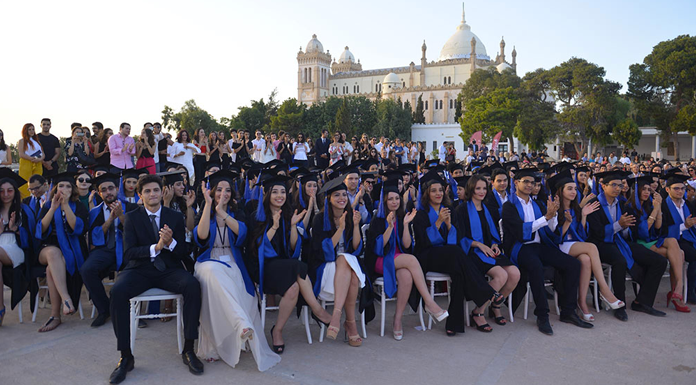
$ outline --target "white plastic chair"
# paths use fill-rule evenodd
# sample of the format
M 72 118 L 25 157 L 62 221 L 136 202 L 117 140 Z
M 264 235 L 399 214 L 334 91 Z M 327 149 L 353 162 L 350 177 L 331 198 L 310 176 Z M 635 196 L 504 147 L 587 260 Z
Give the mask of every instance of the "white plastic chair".
M 379 292 L 380 295 L 379 298 L 375 297 L 376 300 L 380 302 L 381 314 L 380 336 L 384 336 L 385 327 L 386 311 L 386 302 L 391 301 L 395 301 L 397 297 L 391 298 L 387 298 L 384 289 L 384 281 L 383 277 L 378 277 L 374 283 L 375 289 L 375 293 Z M 423 317 L 423 313 L 420 308 L 422 307 L 422 301 L 419 305 L 418 313 L 420 321 L 421 329 L 422 331 L 426 331 Z
M 179 353 L 183 352 L 183 341 L 182 337 L 183 321 L 182 313 L 183 299 L 183 295 L 174 293 L 158 288 L 152 288 L 130 299 L 130 348 L 133 353 L 134 348 L 139 319 L 153 319 L 167 317 L 175 317 L 177 328 L 177 338 Z M 141 303 L 152 301 L 163 301 L 166 300 L 176 300 L 176 313 L 163 313 L 140 315 Z
M 531 301 L 530 295 L 530 285 L 527 281 L 527 289 L 524 300 L 524 317 L 525 321 L 528 317 L 528 308 Z M 555 306 L 556 314 L 560 315 L 560 311 L 558 303 L 558 294 L 554 289 L 554 302 Z M 553 286 L 553 283 L 549 281 L 544 281 L 544 287 Z
M 448 307 L 451 300 L 451 278 L 448 274 L 433 272 L 428 272 L 425 277 L 426 283 L 429 284 L 430 296 L 434 299 L 439 296 L 447 296 L 448 300 Z M 447 293 L 435 293 L 435 282 L 447 282 Z M 467 327 L 470 326 L 469 310 L 468 301 L 465 301 L 465 305 L 466 323 Z M 428 324 L 428 329 L 432 329 L 432 325 L 433 321 L 432 317 L 428 316 L 429 319 Z M 421 312 L 424 310 L 422 299 L 419 308 Z
M 103 282 L 103 285 L 106 286 L 113 286 L 115 283 L 115 276 L 114 274 L 114 278 L 109 281 Z M 91 318 L 92 320 L 95 316 L 96 312 L 96 308 L 93 302 L 90 299 L 90 301 L 92 304 Z
M 305 330 L 308 342 L 308 344 L 312 344 L 312 338 L 310 330 L 309 313 L 309 309 L 306 305 L 302 307 L 302 322 L 305 326 Z M 264 293 L 261 297 L 261 319 L 262 327 L 265 331 L 266 312 L 269 310 L 279 310 L 279 306 L 274 306 L 268 307 L 266 304 L 266 296 Z
M 32 315 L 32 323 L 36 322 L 37 312 L 38 314 L 39 302 L 39 293 L 41 289 L 45 289 L 46 291 L 46 296 L 48 296 L 48 285 L 41 285 L 39 280 L 37 277 L 37 285 L 39 289 L 37 292 L 35 299 L 35 304 Z M 83 309 L 81 303 L 81 301 L 78 301 L 78 308 L 80 319 L 84 319 Z M 52 306 L 56 306 L 53 303 Z

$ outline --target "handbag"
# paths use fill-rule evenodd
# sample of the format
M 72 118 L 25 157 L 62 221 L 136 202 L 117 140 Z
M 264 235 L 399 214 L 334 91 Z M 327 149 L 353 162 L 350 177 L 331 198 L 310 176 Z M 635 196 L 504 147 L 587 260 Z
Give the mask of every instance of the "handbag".
M 75 146 L 75 153 L 80 163 L 84 166 L 91 166 L 96 164 L 96 160 L 90 152 L 90 155 L 85 154 L 85 153 L 81 146 L 79 147 Z

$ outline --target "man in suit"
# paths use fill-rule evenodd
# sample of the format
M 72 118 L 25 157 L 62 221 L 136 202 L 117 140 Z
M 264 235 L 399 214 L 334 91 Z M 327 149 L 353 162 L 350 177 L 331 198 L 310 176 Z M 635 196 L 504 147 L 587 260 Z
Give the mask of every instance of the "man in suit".
M 159 176 L 147 174 L 139 178 L 135 189 L 144 205 L 125 215 L 124 230 L 124 269 L 119 275 L 111 293 L 111 313 L 114 330 L 117 338 L 117 347 L 121 354 L 121 358 L 116 368 L 111 374 L 110 383 L 115 384 L 122 382 L 126 377 L 127 372 L 134 368 L 134 358 L 130 349 L 129 310 L 129 300 L 151 288 L 157 288 L 184 295 L 183 318 L 185 341 L 182 356 L 183 361 L 192 374 L 202 374 L 205 368 L 193 351 L 194 340 L 198 338 L 198 331 L 201 302 L 201 292 L 199 282 L 183 268 L 182 259 L 187 257 L 185 238 L 185 223 L 181 214 L 161 205 L 163 181 Z
M 329 167 L 329 156 L 328 152 L 330 144 L 328 137 L 328 130 L 324 129 L 321 134 L 321 138 L 317 139 L 315 144 L 314 151 L 315 149 L 317 167 L 323 170 Z
M 509 198 L 507 188 L 508 190 L 508 174 L 506 170 L 501 168 L 496 168 L 492 171 L 491 178 L 491 188 L 488 192 L 484 201 L 488 209 L 495 224 L 497 224 L 501 218 L 503 204 L 508 201 Z
M 110 316 L 109 305 L 109 300 L 101 280 L 111 271 L 119 271 L 123 265 L 123 225 L 125 213 L 138 208 L 137 204 L 118 201 L 119 176 L 111 173 L 106 173 L 92 180 L 92 185 L 96 187 L 98 193 L 102 199 L 102 203 L 89 211 L 89 224 L 90 228 L 89 235 L 90 242 L 95 248 L 89 252 L 89 256 L 80 269 L 80 273 L 94 305 L 98 311 L 98 315 L 92 323 L 92 327 L 102 326 Z
M 28 189 L 31 195 L 23 199 L 23 203 L 30 207 L 33 212 L 35 217 L 37 217 L 44 203 L 47 199 L 48 184 L 45 178 L 42 175 L 36 174 L 29 177 L 29 184 Z

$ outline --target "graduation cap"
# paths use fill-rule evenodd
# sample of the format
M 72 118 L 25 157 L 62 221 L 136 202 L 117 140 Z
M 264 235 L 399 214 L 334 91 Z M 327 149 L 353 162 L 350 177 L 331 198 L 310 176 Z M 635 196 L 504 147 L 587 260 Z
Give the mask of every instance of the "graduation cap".
M 261 173 L 262 169 L 262 165 L 258 164 L 253 164 L 252 166 L 248 168 L 246 173 L 247 177 L 247 178 L 252 179 L 259 175 Z
M 319 194 L 324 194 L 329 195 L 333 192 L 343 190 L 347 190 L 347 186 L 343 182 L 345 178 L 341 177 L 337 177 L 324 184 L 324 185 L 319 192 Z
M 248 158 L 241 162 L 241 165 L 242 169 L 247 170 L 255 166 L 257 164 Z
M 157 175 L 163 178 L 163 184 L 169 186 L 174 185 L 175 183 L 180 181 L 183 182 L 183 175 L 184 171 L 182 170 L 177 170 L 177 171 L 158 173 Z
M 310 172 L 307 168 L 303 167 L 299 167 L 294 170 L 290 171 L 289 173 L 292 178 L 297 178 L 307 174 L 310 174 Z
M 76 173 L 72 172 L 64 172 L 55 175 L 51 177 L 51 183 L 52 185 L 56 185 L 61 182 L 70 182 L 73 184 L 75 183 L 75 179 Z
M 644 184 L 650 184 L 654 181 L 653 180 L 652 176 L 646 175 L 642 176 L 629 178 L 627 180 L 629 187 L 633 187 L 637 182 L 639 184 L 637 185 Z
M 477 167 L 480 167 L 485 163 L 481 161 L 472 161 L 467 165 L 466 170 L 467 171 L 473 171 L 473 169 Z
M 96 173 L 101 171 L 105 172 L 109 172 L 110 171 L 110 167 L 106 165 L 100 164 L 94 164 L 96 165 L 89 166 L 88 169 L 92 170 L 92 172 L 96 174 Z
M 371 158 L 367 158 L 369 159 L 364 160 L 360 166 L 362 169 L 367 171 L 369 170 L 371 166 L 376 165 L 376 166 L 379 164 L 376 159 Z M 415 165 L 413 165 L 414 167 L 415 170 Z M 353 164 L 355 163 L 354 161 Z
M 346 165 L 344 161 L 343 160 L 339 160 L 329 167 L 331 169 L 335 171 L 336 171 L 342 168 Z
M 328 173 L 326 175 L 327 179 L 330 181 L 335 179 L 342 175 L 341 174 L 341 173 L 337 171 L 332 171 L 334 172 Z
M 456 170 L 460 170 L 464 171 L 464 169 L 463 165 L 460 164 L 455 162 L 452 162 L 447 165 L 447 171 L 451 173 L 455 171 Z
M 356 173 L 359 175 L 360 175 L 360 171 L 357 166 L 352 165 L 348 165 L 350 166 L 346 166 L 338 170 L 338 171 L 340 174 L 341 175 L 346 175 L 354 173 Z
M 308 172 L 294 177 L 298 179 L 298 181 L 303 185 L 308 182 L 318 182 L 318 173 L 310 172 Z
M 544 171 L 550 168 L 552 166 L 548 163 L 544 162 L 539 162 L 536 167 L 540 171 Z
M 416 165 L 412 163 L 403 163 L 397 168 L 400 170 L 406 172 L 415 173 L 417 168 L 416 169 Z
M 537 168 L 533 167 L 531 168 L 527 168 L 521 169 L 516 171 L 513 178 L 515 180 L 519 180 L 524 177 L 532 177 L 536 178 L 536 174 L 540 171 Z
M 121 175 L 122 175 L 123 180 L 130 178 L 133 178 L 138 179 L 140 175 L 144 174 L 148 174 L 147 168 L 141 168 L 139 169 L 129 169 L 123 170 Z
M 10 179 L 16 184 L 16 188 L 24 185 L 28 182 L 20 176 L 9 168 L 3 167 L 4 168 L 0 168 L 0 180 L 5 179 Z
M 666 180 L 665 186 L 668 187 L 674 184 L 682 183 L 686 183 L 691 177 L 687 175 L 679 174 L 669 174 L 661 176 L 661 180 L 662 179 Z
M 587 172 L 586 173 L 590 171 L 590 168 L 587 166 L 581 166 L 576 168 L 576 173 L 585 172 Z
M 503 163 L 503 167 L 508 171 L 510 171 L 510 169 L 514 167 L 515 169 L 519 168 L 518 166 L 518 162 L 516 161 L 511 161 Z
M 547 180 L 546 184 L 549 190 L 550 194 L 556 194 L 557 190 L 566 184 L 571 183 L 575 183 L 572 175 L 570 169 L 567 169 L 555 175 Z
M 555 168 L 556 172 L 560 173 L 564 171 L 574 169 L 574 165 L 572 163 L 568 162 L 562 162 L 557 164 L 553 167 Z
M 370 179 L 374 179 L 378 176 L 377 172 L 363 172 L 361 175 L 361 179 L 364 180 Z
M 274 159 L 272 160 L 267 162 L 263 164 L 263 167 L 267 169 L 273 168 L 276 167 L 287 164 L 285 163 L 279 159 Z
M 205 165 L 205 171 L 209 171 L 213 168 L 218 168 L 218 171 L 221 167 L 221 162 L 218 160 L 210 159 Z
M 394 181 L 403 180 L 404 172 L 399 170 L 389 170 L 391 171 L 382 172 L 381 174 L 385 179 L 387 181 L 389 181 L 396 180 Z
M 210 175 L 206 178 L 210 186 L 214 186 L 221 181 L 226 181 L 232 186 L 234 179 L 237 178 L 239 174 L 233 171 L 229 170 L 224 170 L 224 169 L 216 172 Z
M 92 179 L 92 185 L 98 188 L 103 183 L 110 182 L 114 184 L 114 186 L 118 187 L 120 178 L 119 175 L 107 172 L 103 174 L 98 177 Z
M 622 180 L 627 178 L 630 173 L 623 171 L 618 170 L 614 171 L 609 171 L 595 174 L 597 181 L 602 180 L 602 184 L 606 184 L 614 180 Z
M 456 182 L 458 187 L 460 187 L 464 188 L 470 178 L 469 176 L 461 176 L 463 177 L 458 177 L 454 178 L 455 182 Z
M 440 163 L 439 159 L 430 159 L 432 160 L 427 160 L 424 164 L 422 168 L 425 169 L 433 169 L 439 166 L 440 164 Z
M 287 182 L 292 179 L 288 176 L 280 175 L 274 175 L 264 179 L 263 183 L 264 191 L 268 193 L 271 191 L 272 187 L 277 185 L 281 185 L 287 188 Z
M 424 175 L 424 176 L 420 178 L 420 186 L 425 187 L 431 184 L 438 183 L 444 185 L 442 186 L 447 186 L 447 182 L 436 172 L 429 172 Z
M 364 164 L 364 160 L 355 160 L 350 163 L 350 166 L 359 167 L 357 168 L 362 168 L 363 162 Z

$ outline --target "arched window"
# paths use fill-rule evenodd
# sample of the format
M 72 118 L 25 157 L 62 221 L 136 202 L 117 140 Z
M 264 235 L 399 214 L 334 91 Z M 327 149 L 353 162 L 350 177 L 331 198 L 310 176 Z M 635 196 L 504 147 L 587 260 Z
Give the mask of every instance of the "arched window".
M 451 98 L 449 101 L 449 108 L 452 109 L 453 107 L 453 101 Z
M 447 77 L 444 77 L 443 80 L 443 84 L 447 84 Z
M 451 84 L 451 77 L 448 77 L 448 84 Z
M 307 82 L 307 70 L 305 67 L 303 70 L 303 75 L 302 82 L 305 83 Z
M 375 92 L 379 92 L 379 84 L 376 84 L 375 87 Z
M 405 82 L 402 82 L 402 87 L 405 88 Z
M 311 84 L 312 80 L 312 72 L 311 67 L 308 71 L 308 82 L 310 82 Z
M 428 101 L 425 101 L 425 110 L 428 110 Z
M 357 93 L 361 92 L 360 91 L 359 86 L 360 85 L 356 86 L 357 90 Z

